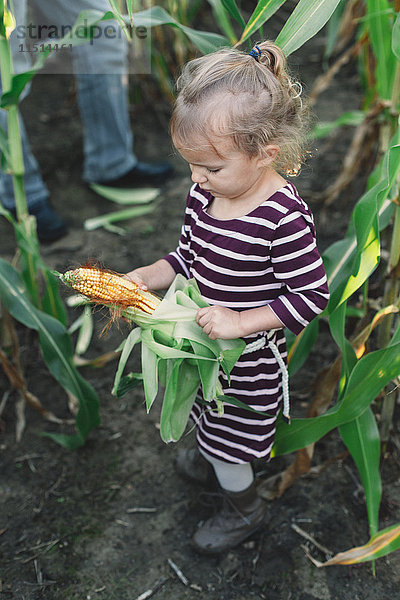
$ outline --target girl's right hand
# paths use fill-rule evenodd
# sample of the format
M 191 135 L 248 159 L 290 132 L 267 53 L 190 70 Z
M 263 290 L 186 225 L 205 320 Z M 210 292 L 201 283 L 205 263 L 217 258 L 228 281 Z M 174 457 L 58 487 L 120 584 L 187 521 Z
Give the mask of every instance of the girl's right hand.
M 139 268 L 129 272 L 124 275 L 123 277 L 135 283 L 139 288 L 144 290 L 148 290 L 148 287 L 142 278 L 139 272 Z

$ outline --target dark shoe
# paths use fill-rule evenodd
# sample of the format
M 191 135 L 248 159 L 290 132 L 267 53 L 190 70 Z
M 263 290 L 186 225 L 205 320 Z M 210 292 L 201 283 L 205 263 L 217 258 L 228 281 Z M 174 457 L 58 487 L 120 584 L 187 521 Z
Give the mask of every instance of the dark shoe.
M 163 183 L 173 174 L 173 169 L 171 165 L 165 162 L 149 163 L 138 161 L 134 167 L 124 175 L 116 179 L 112 180 L 98 181 L 98 185 L 103 185 L 111 187 L 124 188 L 132 188 L 145 185 L 155 186 Z
M 216 487 L 216 479 L 214 470 L 211 465 L 202 455 L 196 447 L 191 449 L 183 449 L 178 451 L 175 464 L 177 472 L 182 476 L 188 479 L 209 487 Z
M 236 546 L 250 536 L 265 524 L 268 508 L 266 502 L 258 496 L 255 481 L 247 489 L 241 492 L 223 492 L 223 503 L 222 508 L 217 514 L 206 521 L 196 532 L 193 537 L 195 549 L 204 554 L 212 554 L 219 553 Z
M 31 208 L 28 207 L 29 213 L 36 217 L 36 223 L 38 239 L 42 242 L 52 242 L 64 236 L 67 232 L 67 227 L 66 225 L 55 211 L 45 202 L 41 202 L 41 203 Z M 16 209 L 10 211 L 13 215 L 16 219 Z

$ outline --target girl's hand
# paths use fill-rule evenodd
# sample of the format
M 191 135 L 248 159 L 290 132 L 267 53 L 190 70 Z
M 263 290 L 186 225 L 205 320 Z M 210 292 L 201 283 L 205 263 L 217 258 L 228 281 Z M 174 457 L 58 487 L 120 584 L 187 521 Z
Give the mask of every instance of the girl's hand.
M 209 337 L 212 340 L 219 338 L 220 339 L 235 339 L 241 336 L 241 322 L 240 313 L 224 307 L 218 306 L 202 307 L 197 311 L 196 320 L 198 324 Z
M 138 270 L 134 270 L 130 272 L 129 272 L 123 276 L 124 278 L 129 280 L 139 286 L 139 288 L 147 291 L 148 289 L 147 285 L 146 284 L 142 278 Z

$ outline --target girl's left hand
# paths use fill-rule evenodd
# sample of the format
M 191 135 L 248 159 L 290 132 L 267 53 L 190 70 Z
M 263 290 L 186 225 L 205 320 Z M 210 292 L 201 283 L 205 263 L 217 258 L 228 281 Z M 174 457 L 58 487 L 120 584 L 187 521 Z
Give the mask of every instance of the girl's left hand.
M 202 307 L 197 311 L 196 320 L 198 324 L 209 337 L 211 340 L 220 339 L 234 339 L 241 337 L 240 328 L 240 313 L 224 307 L 218 306 Z

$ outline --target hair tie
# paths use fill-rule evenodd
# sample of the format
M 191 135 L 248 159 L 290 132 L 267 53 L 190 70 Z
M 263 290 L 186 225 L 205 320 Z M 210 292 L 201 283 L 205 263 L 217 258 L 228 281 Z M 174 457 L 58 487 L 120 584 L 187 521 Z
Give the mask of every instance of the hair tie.
M 249 53 L 249 55 L 253 57 L 258 63 L 261 56 L 261 50 L 257 44 Z

